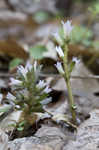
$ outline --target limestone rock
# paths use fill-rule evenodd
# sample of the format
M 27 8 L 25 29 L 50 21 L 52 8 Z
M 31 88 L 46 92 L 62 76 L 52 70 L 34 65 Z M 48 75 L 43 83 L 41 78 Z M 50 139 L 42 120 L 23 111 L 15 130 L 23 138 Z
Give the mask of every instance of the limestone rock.
M 65 150 L 99 150 L 99 110 L 97 109 L 91 112 L 91 117 L 80 125 L 77 132 L 77 137 L 75 141 L 69 141 L 69 143 L 62 149 Z
M 0 150 L 8 150 L 8 136 L 3 132 L 4 131 L 0 129 Z

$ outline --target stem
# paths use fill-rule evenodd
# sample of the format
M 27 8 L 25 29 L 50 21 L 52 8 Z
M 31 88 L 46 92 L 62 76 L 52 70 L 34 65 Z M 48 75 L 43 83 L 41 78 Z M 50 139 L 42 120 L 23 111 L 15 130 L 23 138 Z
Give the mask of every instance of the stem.
M 69 99 L 69 103 L 70 109 L 72 116 L 73 122 L 76 122 L 76 116 L 75 111 L 73 107 L 74 105 L 74 101 L 71 88 L 70 81 L 70 77 L 68 69 L 68 47 L 66 44 L 64 47 L 64 55 L 63 62 L 65 74 L 64 78 L 66 82 L 68 91 Z

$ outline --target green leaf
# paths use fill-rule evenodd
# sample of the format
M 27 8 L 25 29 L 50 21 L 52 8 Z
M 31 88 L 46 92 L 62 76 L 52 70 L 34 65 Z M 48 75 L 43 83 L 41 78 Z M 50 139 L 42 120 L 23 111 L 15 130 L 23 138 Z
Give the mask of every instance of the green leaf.
M 73 60 L 69 65 L 69 73 L 70 75 L 75 65 L 75 62 Z
M 11 106 L 6 106 L 1 108 L 0 109 L 0 113 L 3 112 L 8 112 L 11 108 Z
M 80 26 L 74 26 L 74 27 L 71 34 L 71 43 L 75 44 L 76 43 L 80 43 L 86 46 L 90 46 L 90 45 L 92 42 L 91 37 L 92 39 L 93 34 L 90 30 L 84 27 Z
M 24 127 L 20 127 L 16 129 L 19 131 L 23 131 L 24 129 Z
M 73 110 L 77 109 L 77 107 L 74 103 L 74 105 L 72 105 L 72 109 L 75 109 Z
M 37 11 L 34 15 L 34 19 L 35 19 L 37 23 L 42 23 L 46 21 L 51 17 L 49 13 L 42 11 Z
M 87 9 L 94 15 L 94 17 L 97 15 L 99 15 L 99 2 L 95 2 L 92 6 Z
M 92 41 L 88 40 L 83 40 L 82 43 L 84 45 L 87 47 L 91 46 L 92 45 Z
M 44 56 L 43 55 L 45 51 L 46 53 L 47 49 L 45 46 L 41 45 L 37 45 L 29 49 L 30 51 L 30 56 L 31 56 L 35 59 L 42 59 Z
M 14 127 L 15 128 L 16 127 L 16 123 L 11 123 L 13 124 L 9 124 L 8 127 Z
M 26 121 L 22 121 L 21 124 L 20 122 L 18 126 L 20 127 L 24 126 L 24 125 Z
M 9 68 L 12 69 L 16 67 L 23 62 L 23 60 L 18 58 L 16 58 L 12 60 L 9 65 Z

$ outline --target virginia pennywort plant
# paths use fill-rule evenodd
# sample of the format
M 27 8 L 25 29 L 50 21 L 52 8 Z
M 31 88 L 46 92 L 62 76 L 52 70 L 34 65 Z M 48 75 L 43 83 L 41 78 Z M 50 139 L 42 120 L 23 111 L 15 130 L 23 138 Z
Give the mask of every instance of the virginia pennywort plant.
M 70 77 L 72 70 L 74 66 L 77 61 L 77 59 L 75 58 L 73 58 L 73 61 L 69 62 L 68 59 L 68 54 L 69 48 L 68 50 L 68 45 L 70 41 L 70 37 L 73 27 L 71 24 L 71 21 L 68 20 L 67 22 L 63 22 L 62 20 L 61 24 L 62 22 L 62 33 L 64 33 L 60 35 L 60 34 L 59 30 L 58 32 L 54 34 L 54 37 L 58 45 L 57 47 L 56 45 L 56 51 L 59 56 L 61 60 L 61 62 L 57 62 L 57 64 L 55 64 L 56 67 L 59 72 L 64 78 L 67 86 L 69 98 L 69 102 L 70 110 L 72 115 L 72 119 L 75 124 L 76 120 L 76 116 L 75 109 L 76 108 L 74 104 L 74 101 L 71 88 L 70 81 Z
M 47 104 L 51 101 L 51 97 L 49 97 L 49 92 L 51 92 L 51 88 L 49 88 L 48 84 L 43 80 L 39 80 L 38 82 L 38 76 L 40 69 L 41 68 L 37 66 L 37 62 L 34 62 L 34 65 L 32 65 L 29 63 L 27 63 L 27 65 L 25 67 L 21 66 L 18 67 L 17 74 L 16 78 L 12 78 L 10 79 L 11 93 L 8 93 L 6 98 L 8 99 L 9 103 L 10 103 L 14 106 L 15 110 L 20 110 L 22 111 L 22 115 L 20 119 L 20 123 L 22 124 L 22 129 L 26 129 L 27 127 L 31 125 L 36 121 L 33 116 L 35 112 L 44 112 L 43 106 Z M 23 125 L 22 123 L 23 121 Z

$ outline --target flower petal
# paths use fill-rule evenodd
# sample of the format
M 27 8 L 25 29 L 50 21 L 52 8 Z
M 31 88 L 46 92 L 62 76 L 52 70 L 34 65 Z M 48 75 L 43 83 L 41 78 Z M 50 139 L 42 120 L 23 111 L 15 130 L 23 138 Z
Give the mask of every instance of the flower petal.
M 10 82 L 11 80 L 10 85 L 21 85 L 22 83 L 22 81 L 12 78 L 10 78 Z
M 61 21 L 62 25 L 63 25 L 63 29 L 65 37 L 66 37 L 70 36 L 71 30 L 72 32 L 73 26 L 71 25 L 71 21 L 67 20 L 67 22 L 65 22 Z
M 48 94 L 49 93 L 53 90 L 47 86 L 44 90 L 43 92 Z
M 56 63 L 58 64 L 55 64 L 56 67 L 59 72 L 59 73 L 64 74 L 64 71 L 61 63 L 59 62 Z
M 76 58 L 78 57 L 73 57 L 72 60 L 74 62 L 77 64 L 81 63 L 80 62 L 80 59 Z
M 45 86 L 48 84 L 43 81 L 45 80 L 40 80 L 38 84 L 35 86 L 40 89 L 45 87 Z
M 56 32 L 52 34 L 57 42 L 59 43 L 57 44 L 63 45 L 63 42 L 58 32 Z
M 15 100 L 17 98 L 9 92 L 8 93 L 6 98 L 9 100 Z
M 26 75 L 28 71 L 26 67 L 25 69 L 21 64 L 18 68 L 18 70 L 24 77 L 25 79 L 26 77 Z
M 45 105 L 51 102 L 53 100 L 51 99 L 53 98 L 49 97 L 40 102 L 41 104 Z
M 64 57 L 64 54 L 62 48 L 60 46 L 56 46 L 56 50 L 58 54 L 60 57 Z

